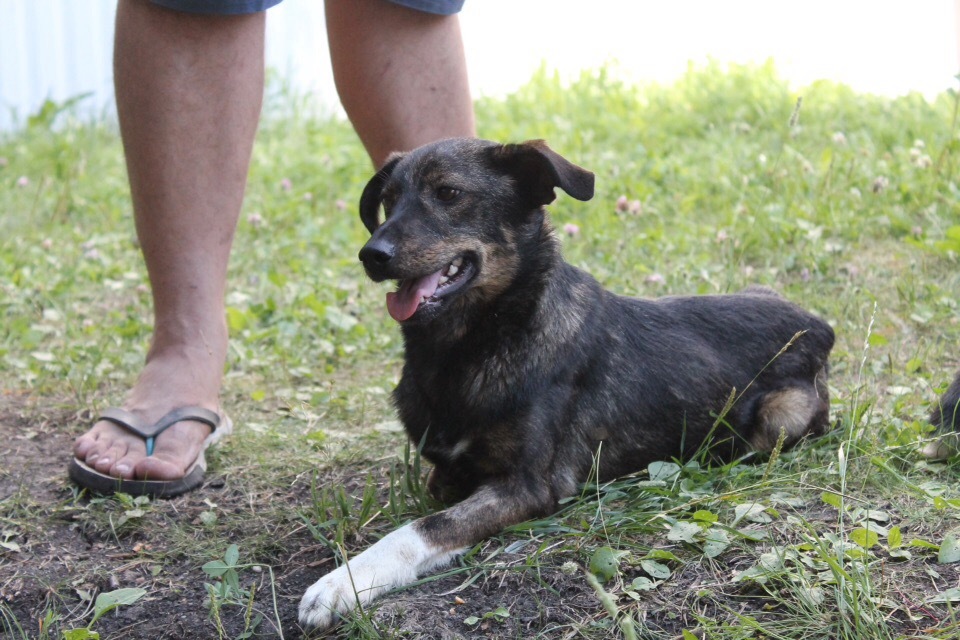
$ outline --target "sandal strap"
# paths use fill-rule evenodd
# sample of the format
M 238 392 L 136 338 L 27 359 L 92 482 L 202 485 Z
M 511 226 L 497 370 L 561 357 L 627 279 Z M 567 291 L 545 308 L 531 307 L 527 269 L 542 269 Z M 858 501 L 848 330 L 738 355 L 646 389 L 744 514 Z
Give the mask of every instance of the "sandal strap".
M 104 410 L 99 419 L 108 421 L 121 427 L 139 436 L 145 440 L 148 457 L 153 454 L 155 439 L 162 432 L 174 424 L 185 420 L 196 421 L 208 425 L 214 431 L 220 426 L 221 418 L 218 414 L 208 409 L 197 406 L 188 406 L 175 409 L 167 413 L 155 423 L 151 424 L 146 423 L 130 412 L 119 408 L 109 408 Z

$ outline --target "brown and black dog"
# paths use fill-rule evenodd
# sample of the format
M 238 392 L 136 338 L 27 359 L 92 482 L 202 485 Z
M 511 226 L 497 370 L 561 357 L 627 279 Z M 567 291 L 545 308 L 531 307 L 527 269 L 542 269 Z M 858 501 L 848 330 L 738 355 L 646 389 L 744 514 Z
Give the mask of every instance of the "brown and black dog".
M 367 273 L 374 281 L 397 280 L 399 290 L 386 296 L 390 315 L 401 324 L 406 358 L 393 402 L 410 437 L 434 467 L 427 484 L 434 496 L 459 503 L 396 530 L 307 589 L 300 606 L 300 621 L 308 626 L 327 626 L 340 614 L 451 560 L 456 554 L 508 526 L 555 511 L 559 500 L 572 495 L 593 471 L 600 482 L 643 469 L 652 461 L 688 457 L 707 449 L 713 458 L 728 459 L 754 449 L 770 451 L 782 436 L 788 444 L 828 429 L 827 359 L 835 338 L 829 324 L 762 287 L 731 295 L 634 299 L 611 294 L 589 275 L 565 262 L 543 206 L 553 201 L 558 187 L 580 201 L 592 198 L 594 175 L 562 158 L 540 141 L 506 145 L 474 139 L 449 139 L 395 157 L 367 183 L 360 202 L 360 218 L 373 235 L 359 253 Z

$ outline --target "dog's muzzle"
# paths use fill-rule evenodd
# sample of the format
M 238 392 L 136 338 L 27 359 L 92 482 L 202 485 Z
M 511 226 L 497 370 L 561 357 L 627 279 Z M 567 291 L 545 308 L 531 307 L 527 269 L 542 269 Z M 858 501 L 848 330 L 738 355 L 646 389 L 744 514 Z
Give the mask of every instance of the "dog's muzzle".
M 395 257 L 396 247 L 392 241 L 375 235 L 362 247 L 358 255 L 365 268 L 369 277 L 375 281 L 379 281 L 389 278 L 387 271 L 391 261 Z

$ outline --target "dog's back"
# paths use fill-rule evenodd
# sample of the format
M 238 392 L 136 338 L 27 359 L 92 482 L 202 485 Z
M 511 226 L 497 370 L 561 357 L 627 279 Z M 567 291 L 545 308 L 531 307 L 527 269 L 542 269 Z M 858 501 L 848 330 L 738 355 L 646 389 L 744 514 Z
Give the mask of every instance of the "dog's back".
M 827 323 L 766 289 L 752 288 L 738 295 L 669 297 L 653 300 L 626 298 L 602 290 L 590 276 L 564 263 L 548 275 L 556 283 L 546 288 L 538 310 L 560 319 L 552 323 L 530 322 L 537 332 L 524 335 L 516 343 L 528 346 L 516 357 L 540 363 L 524 375 L 525 387 L 536 396 L 524 399 L 513 394 L 513 404 L 555 414 L 543 422 L 552 425 L 556 433 L 534 435 L 534 442 L 568 442 L 554 465 L 569 466 L 572 475 L 583 480 L 600 449 L 600 479 L 609 479 L 645 467 L 650 461 L 693 456 L 708 440 L 711 457 L 727 459 L 753 448 L 770 451 L 782 436 L 786 447 L 806 435 L 819 435 L 828 429 L 827 357 L 834 343 L 834 332 Z M 546 388 L 554 399 L 546 408 L 540 401 Z M 539 355 L 546 347 L 563 357 L 545 358 Z

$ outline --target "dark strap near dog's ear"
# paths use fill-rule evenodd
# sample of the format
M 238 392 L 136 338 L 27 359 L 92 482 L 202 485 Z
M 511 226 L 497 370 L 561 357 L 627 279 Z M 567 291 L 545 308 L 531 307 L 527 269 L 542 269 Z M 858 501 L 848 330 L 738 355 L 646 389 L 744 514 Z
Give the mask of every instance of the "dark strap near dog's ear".
M 365 187 L 361 196 L 359 206 L 360 219 L 371 234 L 379 227 L 379 212 L 383 188 L 402 156 L 398 154 L 390 159 L 369 181 Z

